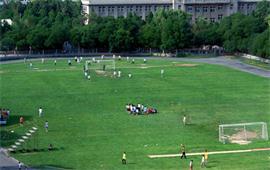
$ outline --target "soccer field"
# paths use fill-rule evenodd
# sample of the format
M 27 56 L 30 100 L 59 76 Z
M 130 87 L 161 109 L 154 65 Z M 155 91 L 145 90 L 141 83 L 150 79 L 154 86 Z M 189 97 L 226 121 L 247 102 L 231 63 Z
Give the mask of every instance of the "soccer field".
M 176 154 L 180 152 L 180 144 L 185 144 L 187 152 L 219 151 L 269 147 L 269 141 L 256 141 L 247 145 L 229 144 L 223 144 L 218 141 L 218 125 L 245 122 L 266 122 L 270 129 L 270 79 L 265 78 L 221 66 L 198 63 L 183 63 L 176 60 L 149 59 L 145 65 L 142 59 L 135 59 L 135 64 L 128 63 L 126 60 L 116 61 L 116 69 L 121 70 L 122 78 L 114 78 L 102 75 L 93 75 L 89 81 L 85 79 L 83 73 L 84 62 L 78 63 L 72 62 L 72 66 L 68 66 L 67 59 L 58 59 L 56 67 L 51 59 L 42 64 L 40 59 L 33 61 L 33 68 L 29 69 L 29 61 L 0 65 L 1 87 L 1 107 L 11 109 L 11 115 L 7 127 L 1 127 L 1 146 L 7 147 L 28 130 L 31 126 L 37 126 L 39 130 L 38 140 L 40 149 L 45 149 L 39 152 L 21 153 L 11 154 L 17 159 L 33 167 L 43 167 L 50 166 L 71 169 L 146 169 L 160 170 L 179 169 L 188 169 L 189 160 L 194 160 L 194 169 L 200 169 L 200 162 L 201 156 L 191 156 L 184 160 L 178 158 L 165 158 L 151 159 L 146 155 L 163 154 Z M 207 169 L 220 170 L 267 170 L 270 166 L 270 151 L 261 151 L 263 152 L 210 155 Z M 129 115 L 124 108 L 127 103 L 140 103 L 157 108 L 159 113 L 151 115 Z M 127 165 L 122 165 L 121 160 L 124 150 L 127 154 Z M 189 124 L 185 126 L 181 125 L 183 114 L 187 115 Z M 26 121 L 24 126 L 19 126 L 19 118 L 22 114 Z M 44 110 L 44 117 L 38 117 L 38 109 L 40 105 Z M 49 133 L 45 131 L 44 124 L 47 119 L 49 123 Z M 49 143 L 58 149 L 54 151 L 47 151 Z M 160 74 L 161 69 L 164 69 L 163 79 Z M 128 73 L 132 73 L 132 78 L 128 78 Z

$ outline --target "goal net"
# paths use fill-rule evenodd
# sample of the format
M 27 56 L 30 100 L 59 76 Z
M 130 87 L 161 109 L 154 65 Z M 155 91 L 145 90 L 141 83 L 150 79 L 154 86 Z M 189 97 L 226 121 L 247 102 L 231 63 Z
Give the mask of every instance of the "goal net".
M 93 70 L 106 72 L 110 71 L 114 71 L 115 69 L 115 61 L 113 60 L 95 60 L 94 58 L 91 60 L 87 60 L 85 63 L 85 69 L 88 70 Z
M 219 125 L 219 141 L 223 143 L 230 143 L 247 144 L 254 140 L 268 140 L 268 136 L 267 125 L 265 122 L 255 122 L 251 123 L 247 123 L 231 124 L 227 124 Z

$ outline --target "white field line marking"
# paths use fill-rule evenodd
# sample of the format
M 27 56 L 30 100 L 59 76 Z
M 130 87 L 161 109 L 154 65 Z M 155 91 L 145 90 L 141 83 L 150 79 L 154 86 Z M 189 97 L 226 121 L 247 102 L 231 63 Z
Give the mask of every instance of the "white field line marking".
M 258 148 L 256 149 L 252 149 L 242 150 L 238 150 L 224 151 L 220 151 L 208 152 L 209 155 L 214 154 L 221 154 L 238 153 L 250 152 L 263 151 L 270 151 L 270 148 Z M 149 158 L 163 158 L 178 157 L 182 155 L 180 154 L 164 154 L 162 155 L 148 155 Z M 187 156 L 191 156 L 202 155 L 204 154 L 204 152 L 200 152 L 198 153 L 186 153 Z

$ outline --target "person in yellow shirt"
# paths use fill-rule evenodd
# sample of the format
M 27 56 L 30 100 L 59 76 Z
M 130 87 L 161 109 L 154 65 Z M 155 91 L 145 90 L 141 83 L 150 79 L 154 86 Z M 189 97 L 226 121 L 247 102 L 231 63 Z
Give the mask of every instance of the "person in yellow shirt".
M 204 153 L 204 157 L 205 161 L 204 159 L 205 165 L 206 167 L 208 160 L 208 151 L 206 149 Z
M 122 160 L 122 164 L 126 164 L 126 154 L 127 153 L 123 152 Z

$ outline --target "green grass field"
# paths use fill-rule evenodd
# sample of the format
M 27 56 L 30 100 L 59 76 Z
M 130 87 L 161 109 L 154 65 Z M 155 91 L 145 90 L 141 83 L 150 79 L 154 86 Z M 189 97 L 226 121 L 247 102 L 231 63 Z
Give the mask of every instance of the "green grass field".
M 124 61 L 117 61 L 116 67 L 122 71 L 123 78 L 116 79 L 99 75 L 94 75 L 90 81 L 85 79 L 82 70 L 83 64 L 74 63 L 70 68 L 67 64 L 67 59 L 57 60 L 57 65 L 53 66 L 53 60 L 46 61 L 43 65 L 39 59 L 33 62 L 33 69 L 29 69 L 29 64 L 23 62 L 0 65 L 1 87 L 1 107 L 10 109 L 12 114 L 9 120 L 9 125 L 1 128 L 1 146 L 8 146 L 18 137 L 34 125 L 39 126 L 39 147 L 45 150 L 40 152 L 11 154 L 17 159 L 33 167 L 40 167 L 51 166 L 75 169 L 102 169 L 111 170 L 115 169 L 162 170 L 188 169 L 189 160 L 194 159 L 194 169 L 200 169 L 200 156 L 193 156 L 184 161 L 179 158 L 168 158 L 151 159 L 146 156 L 152 154 L 168 154 L 179 153 L 181 143 L 186 145 L 187 152 L 200 152 L 206 149 L 211 151 L 269 147 L 269 141 L 256 141 L 248 145 L 228 144 L 223 144 L 218 141 L 218 125 L 228 123 L 251 122 L 263 121 L 267 123 L 270 129 L 270 80 L 265 78 L 220 66 L 197 63 L 191 67 L 177 61 L 152 59 L 145 66 L 142 60 L 137 59 L 135 64 L 131 64 Z M 270 151 L 235 154 L 229 155 L 210 155 L 207 169 L 220 170 L 269 170 L 270 164 Z M 125 110 L 125 103 L 140 103 L 158 108 L 159 113 L 155 115 L 141 116 L 129 115 Z M 183 127 L 181 120 L 184 113 L 189 117 L 190 125 Z M 127 153 L 127 165 L 120 164 L 123 150 Z M 38 117 L 38 106 L 43 106 L 45 116 L 41 118 Z M 25 117 L 26 121 L 23 127 L 19 126 L 18 122 L 21 115 Z M 45 151 L 50 142 L 56 147 L 56 151 Z M 45 120 L 49 120 L 49 132 L 45 133 L 44 124 Z M 160 69 L 165 69 L 164 79 L 160 75 Z M 126 74 L 132 73 L 133 77 L 129 79 Z M 13 135 L 9 132 L 14 129 Z

